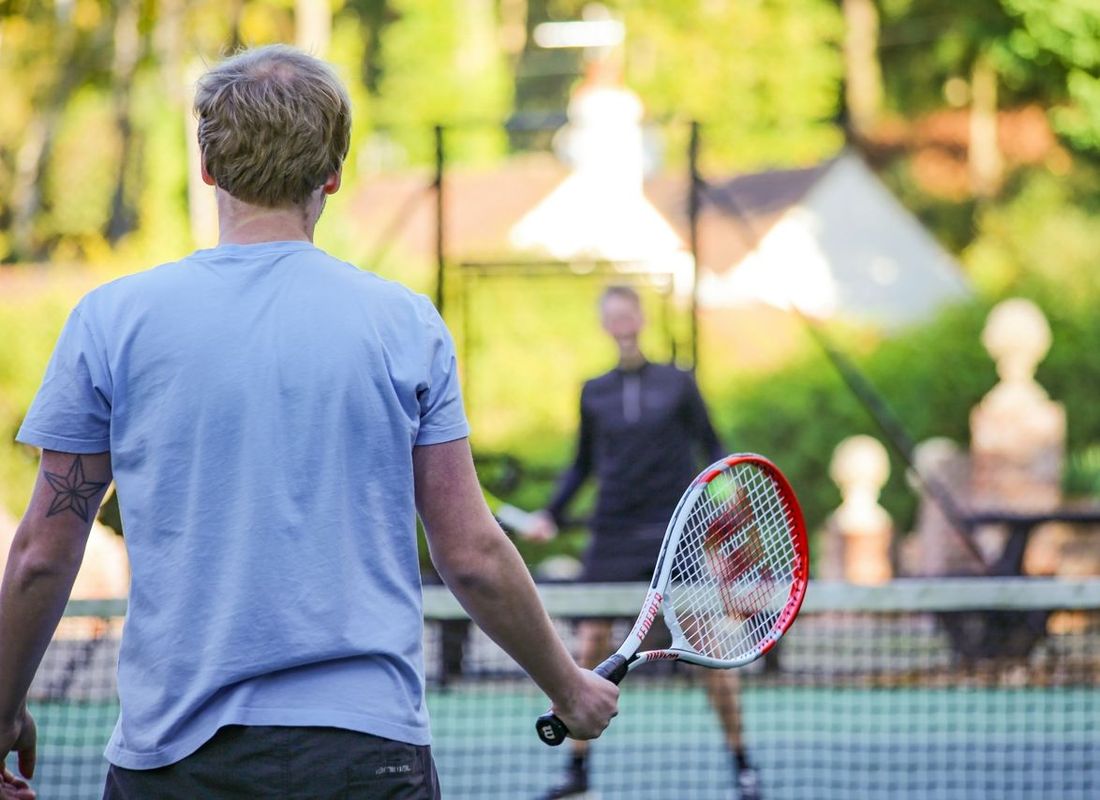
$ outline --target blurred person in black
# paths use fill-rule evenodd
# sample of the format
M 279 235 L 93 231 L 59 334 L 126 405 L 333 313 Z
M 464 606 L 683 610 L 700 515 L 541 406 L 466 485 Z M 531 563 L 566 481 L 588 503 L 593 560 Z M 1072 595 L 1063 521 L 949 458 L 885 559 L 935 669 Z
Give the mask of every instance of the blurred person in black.
M 581 581 L 589 583 L 650 581 L 666 527 L 682 494 L 701 467 L 701 458 L 713 463 L 725 454 L 692 374 L 672 365 L 652 363 L 642 353 L 638 340 L 646 322 L 638 292 L 627 286 L 609 286 L 599 298 L 601 326 L 617 345 L 620 360 L 614 369 L 585 383 L 581 392 L 579 437 L 574 462 L 559 480 L 554 496 L 526 535 L 540 542 L 555 537 L 567 506 L 590 475 L 597 480 L 598 496 L 589 524 L 591 537 L 583 558 Z M 708 696 L 720 719 L 736 769 L 737 796 L 742 800 L 759 799 L 758 776 L 748 761 L 742 739 L 738 676 L 733 670 L 704 670 Z M 542 796 L 544 800 L 581 797 L 588 791 L 588 743 L 573 742 L 571 759 L 561 783 Z M 611 652 L 609 619 L 589 619 L 579 624 L 581 666 L 593 667 Z

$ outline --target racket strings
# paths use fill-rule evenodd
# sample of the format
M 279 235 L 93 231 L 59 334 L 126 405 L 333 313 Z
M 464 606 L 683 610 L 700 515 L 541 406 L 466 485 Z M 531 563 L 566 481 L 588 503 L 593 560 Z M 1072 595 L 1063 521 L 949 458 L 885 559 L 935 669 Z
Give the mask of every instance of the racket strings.
M 689 513 L 675 554 L 668 601 L 688 644 L 702 654 L 722 660 L 738 660 L 754 652 L 772 635 L 798 568 L 798 554 L 791 534 L 794 524 L 791 510 L 771 475 L 754 464 L 741 464 L 716 476 L 699 496 Z

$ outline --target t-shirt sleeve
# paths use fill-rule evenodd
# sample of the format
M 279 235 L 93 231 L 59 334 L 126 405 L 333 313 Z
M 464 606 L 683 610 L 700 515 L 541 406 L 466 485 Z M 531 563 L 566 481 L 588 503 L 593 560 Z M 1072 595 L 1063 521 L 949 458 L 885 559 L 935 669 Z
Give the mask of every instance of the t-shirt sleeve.
M 111 382 L 104 353 L 97 343 L 79 305 L 70 315 L 63 329 L 47 367 L 43 381 L 16 436 L 17 441 L 45 449 L 73 453 L 98 453 L 110 450 Z
M 417 446 L 443 443 L 467 437 L 470 431 L 462 403 L 461 389 L 453 340 L 446 326 L 433 306 L 425 298 L 422 303 L 427 307 L 422 314 L 426 328 L 430 353 L 427 378 L 418 393 L 420 412 L 420 424 L 415 442 Z

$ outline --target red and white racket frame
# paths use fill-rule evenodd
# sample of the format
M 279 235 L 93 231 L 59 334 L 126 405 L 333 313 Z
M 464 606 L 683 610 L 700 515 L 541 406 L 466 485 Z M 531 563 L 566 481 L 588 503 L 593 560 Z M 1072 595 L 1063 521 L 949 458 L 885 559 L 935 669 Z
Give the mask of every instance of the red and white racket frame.
M 790 483 L 776 465 L 765 457 L 750 453 L 740 453 L 728 456 L 714 463 L 700 473 L 685 492 L 670 520 L 651 584 L 643 605 L 646 612 L 640 615 L 629 635 L 616 654 L 626 657 L 628 671 L 644 663 L 656 660 L 681 660 L 707 667 L 724 669 L 740 667 L 757 660 L 773 648 L 792 624 L 803 603 L 809 578 L 809 555 L 807 533 L 803 514 Z M 740 465 L 752 465 L 765 471 L 775 480 L 784 508 L 790 516 L 789 527 L 792 548 L 796 556 L 788 597 L 770 629 L 754 649 L 737 659 L 718 659 L 699 654 L 688 642 L 671 607 L 664 602 L 677 548 L 689 515 L 698 497 L 716 477 Z M 656 616 L 656 609 L 661 609 L 672 638 L 670 648 L 637 652 Z
M 809 578 L 809 555 L 806 526 L 802 512 L 790 483 L 776 465 L 765 457 L 750 453 L 741 453 L 728 456 L 710 465 L 695 478 L 681 498 L 668 524 L 652 580 L 640 613 L 629 634 L 616 652 L 593 670 L 616 685 L 632 670 L 644 663 L 661 660 L 680 660 L 709 668 L 726 669 L 741 667 L 758 659 L 771 650 L 791 626 L 803 603 Z M 752 465 L 767 472 L 775 481 L 785 510 L 789 515 L 789 529 L 792 547 L 796 556 L 791 583 L 786 601 L 769 630 L 752 650 L 737 659 L 718 659 L 700 654 L 690 645 L 671 608 L 665 603 L 667 588 L 674 565 L 676 551 L 695 501 L 711 482 L 723 473 L 742 465 Z M 553 747 L 562 743 L 568 735 L 568 729 L 554 713 L 548 712 L 537 719 L 536 727 L 539 737 Z M 672 638 L 669 648 L 637 652 L 659 613 L 663 613 Z

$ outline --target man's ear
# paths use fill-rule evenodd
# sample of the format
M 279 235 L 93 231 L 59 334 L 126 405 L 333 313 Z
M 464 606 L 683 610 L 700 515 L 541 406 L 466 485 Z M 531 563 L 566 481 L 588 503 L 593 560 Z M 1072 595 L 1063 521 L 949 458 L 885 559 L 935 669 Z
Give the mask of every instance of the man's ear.
M 210 186 L 216 186 L 215 179 L 211 176 L 206 167 L 205 159 L 200 158 L 200 165 L 201 177 L 204 183 Z
M 331 174 L 330 174 L 321 187 L 324 194 L 329 195 L 335 194 L 341 188 L 342 170 L 339 170 Z

